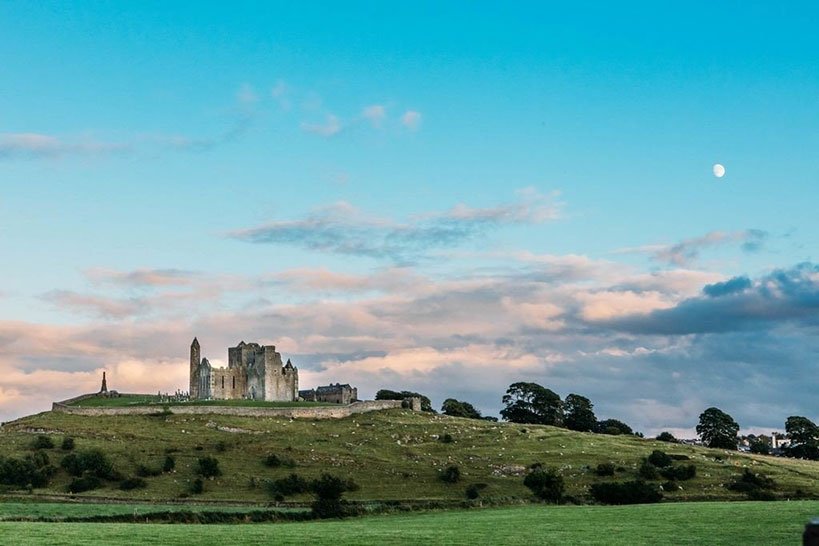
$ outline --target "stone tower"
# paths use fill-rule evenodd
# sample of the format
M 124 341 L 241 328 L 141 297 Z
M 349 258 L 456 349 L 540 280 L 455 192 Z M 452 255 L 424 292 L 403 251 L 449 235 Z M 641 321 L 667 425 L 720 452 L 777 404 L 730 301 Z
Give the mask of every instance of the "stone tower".
M 199 397 L 198 381 L 197 380 L 198 376 L 197 371 L 201 361 L 200 356 L 200 345 L 197 338 L 195 336 L 190 348 L 190 373 L 189 396 L 194 399 Z
M 101 386 L 101 388 L 99 392 L 101 394 L 108 394 L 108 391 L 106 377 L 106 373 L 107 372 L 103 371 L 102 381 Z

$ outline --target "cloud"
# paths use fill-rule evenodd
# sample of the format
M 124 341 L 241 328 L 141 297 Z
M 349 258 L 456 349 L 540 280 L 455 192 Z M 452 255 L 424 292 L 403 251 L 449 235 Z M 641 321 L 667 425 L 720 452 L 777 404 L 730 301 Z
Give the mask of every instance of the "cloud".
M 325 137 L 330 137 L 335 135 L 342 131 L 343 128 L 339 119 L 334 114 L 328 114 L 324 124 L 313 124 L 304 122 L 300 125 L 303 131 Z
M 554 196 L 543 196 L 532 190 L 518 192 L 518 202 L 483 208 L 474 208 L 459 204 L 445 213 L 429 213 L 417 216 L 406 222 L 369 218 L 348 203 L 342 202 L 313 212 L 301 220 L 279 221 L 253 228 L 232 232 L 230 236 L 239 240 L 260 244 L 289 244 L 317 251 L 392 260 L 396 262 L 408 262 L 426 254 L 432 249 L 454 247 L 485 234 L 490 230 L 506 225 L 524 224 L 537 224 L 556 219 L 560 216 L 561 204 L 555 202 Z
M 417 130 L 420 126 L 422 117 L 421 113 L 413 110 L 408 110 L 402 115 L 401 120 L 402 125 L 411 130 Z
M 755 252 L 760 250 L 769 236 L 767 232 L 756 229 L 748 229 L 734 232 L 713 231 L 701 236 L 684 240 L 672 245 L 650 245 L 620 249 L 615 253 L 644 253 L 649 254 L 652 260 L 676 266 L 686 266 L 698 259 L 702 250 L 718 246 L 732 244 L 738 244 L 744 252 Z
M 140 269 L 132 271 L 123 271 L 103 269 L 90 269 L 85 272 L 86 277 L 94 284 L 107 283 L 130 287 L 156 287 L 188 285 L 201 276 L 199 273 L 186 270 L 174 269 Z
M 253 87 L 249 84 L 246 83 L 241 85 L 236 94 L 236 100 L 239 105 L 251 108 L 255 106 L 258 103 L 259 99 L 258 95 Z
M 364 119 L 369 121 L 374 128 L 380 128 L 386 116 L 386 108 L 382 105 L 371 105 L 364 108 L 361 115 Z
M 129 298 L 125 299 L 105 297 L 80 293 L 66 290 L 52 290 L 42 295 L 41 299 L 61 308 L 78 311 L 107 318 L 122 318 L 141 314 L 146 311 L 145 301 L 140 298 Z
M 708 296 L 713 297 L 718 297 L 738 293 L 751 288 L 751 281 L 747 276 L 733 277 L 727 281 L 707 285 L 703 287 L 703 293 Z
M 103 155 L 113 153 L 119 153 L 129 150 L 130 146 L 124 144 L 104 142 L 89 138 L 82 138 L 67 140 L 51 135 L 36 133 L 0 133 L 0 159 L 20 157 L 25 158 L 54 158 L 67 155 Z
M 291 108 L 291 104 L 289 96 L 291 90 L 284 80 L 279 79 L 271 89 L 270 94 L 272 98 L 276 101 L 281 109 L 288 112 Z

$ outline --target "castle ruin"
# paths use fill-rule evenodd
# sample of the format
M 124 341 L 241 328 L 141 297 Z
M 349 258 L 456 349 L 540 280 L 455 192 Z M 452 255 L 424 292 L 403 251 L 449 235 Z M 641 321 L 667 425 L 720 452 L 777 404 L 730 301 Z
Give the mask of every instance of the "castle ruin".
M 262 346 L 257 343 L 240 342 L 237 346 L 228 349 L 228 367 L 214 368 L 206 358 L 201 358 L 199 341 L 194 337 L 190 350 L 190 382 L 189 391 L 191 399 L 245 399 L 275 401 L 298 401 L 298 370 L 289 360 L 283 365 L 281 355 L 275 350 L 275 346 Z

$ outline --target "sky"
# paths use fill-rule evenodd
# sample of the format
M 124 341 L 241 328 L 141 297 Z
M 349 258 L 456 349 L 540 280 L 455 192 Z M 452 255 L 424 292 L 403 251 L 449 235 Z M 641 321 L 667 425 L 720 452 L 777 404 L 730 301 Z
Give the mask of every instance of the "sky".
M 789 414 L 817 419 L 819 335 L 819 214 L 819 71 L 818 7 L 813 3 L 691 2 L 675 6 L 647 2 L 609 3 L 359 2 L 65 2 L 0 2 L 0 421 L 48 409 L 51 402 L 97 389 L 104 369 L 111 387 L 127 393 L 186 390 L 188 347 L 197 335 L 204 355 L 217 365 L 240 340 L 272 344 L 299 368 L 302 388 L 339 381 L 352 383 L 368 399 L 380 388 L 425 392 L 437 407 L 448 397 L 469 401 L 488 415 L 498 415 L 504 390 L 515 381 L 534 381 L 564 396 L 574 392 L 591 398 L 599 418 L 618 418 L 649 435 L 666 429 L 690 437 L 702 410 L 714 405 L 733 415 L 745 431 L 781 430 Z M 718 162 L 727 172 L 718 179 L 711 169 Z

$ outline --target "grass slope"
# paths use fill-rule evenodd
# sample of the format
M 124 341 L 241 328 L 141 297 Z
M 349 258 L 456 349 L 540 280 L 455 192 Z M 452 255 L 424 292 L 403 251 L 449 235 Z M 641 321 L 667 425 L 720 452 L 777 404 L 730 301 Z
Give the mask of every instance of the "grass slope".
M 0 523 L 0 542 L 23 545 L 36 544 L 157 544 L 172 545 L 203 544 L 331 544 L 336 546 L 359 544 L 561 544 L 650 545 L 668 544 L 681 545 L 800 544 L 805 523 L 819 512 L 819 501 L 783 503 L 678 503 L 624 507 L 578 506 L 530 506 L 479 510 L 376 516 L 347 520 L 249 525 L 197 525 L 26 523 Z
M 797 489 L 813 498 L 819 498 L 819 463 L 691 447 L 629 437 L 578 433 L 554 427 L 494 423 L 398 410 L 363 414 L 339 420 L 296 420 L 215 415 L 125 416 L 88 417 L 48 412 L 18 420 L 0 429 L 0 455 L 24 456 L 38 431 L 46 431 L 59 447 L 63 436 L 75 437 L 77 449 L 99 447 L 110 455 L 117 469 L 126 476 L 133 475 L 139 465 L 160 467 L 168 450 L 176 459 L 176 471 L 147 479 L 148 488 L 125 492 L 113 485 L 77 495 L 96 499 L 111 498 L 160 502 L 175 499 L 188 490 L 195 476 L 196 459 L 206 454 L 219 458 L 223 476 L 206 481 L 204 494 L 195 496 L 196 500 L 262 502 L 270 500 L 260 483 L 295 472 L 310 479 L 326 472 L 353 479 L 362 487 L 347 497 L 354 500 L 424 499 L 457 501 L 464 498 L 464 489 L 471 483 L 488 483 L 481 497 L 502 501 L 531 498 L 528 490 L 522 484 L 526 466 L 538 462 L 558 468 L 567 483 L 567 494 L 586 499 L 589 485 L 598 481 L 635 479 L 639 461 L 654 449 L 690 456 L 698 471 L 696 479 L 680 483 L 685 489 L 665 494 L 667 500 L 742 499 L 722 486 L 746 467 L 770 476 L 778 483 L 777 495 L 795 498 Z M 42 495 L 65 495 L 69 476 L 61 470 L 48 488 L 33 491 Z M 461 467 L 461 483 L 447 484 L 438 479 L 440 469 L 452 463 Z M 294 460 L 296 468 L 268 468 L 261 462 L 269 452 Z M 600 462 L 611 462 L 623 469 L 612 478 L 600 478 L 592 471 Z M 57 448 L 45 451 L 56 465 L 64 452 Z M 450 433 L 453 443 L 442 443 L 437 437 Z M 287 500 L 311 500 L 307 497 L 294 497 Z

